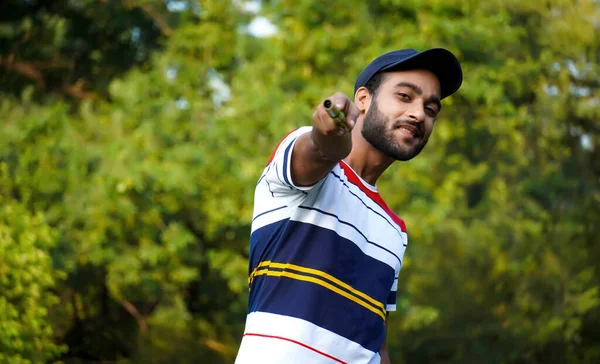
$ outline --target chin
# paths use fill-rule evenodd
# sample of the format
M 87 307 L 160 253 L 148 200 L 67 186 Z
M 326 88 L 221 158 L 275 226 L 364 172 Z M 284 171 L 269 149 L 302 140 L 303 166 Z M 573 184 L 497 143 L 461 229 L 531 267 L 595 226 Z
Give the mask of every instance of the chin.
M 425 145 L 421 146 L 419 143 L 419 145 L 415 145 L 408 147 L 400 147 L 395 150 L 393 154 L 394 154 L 394 159 L 398 160 L 399 161 L 408 161 L 414 158 L 418 155 L 419 155 L 422 150 L 424 146 Z
M 397 161 L 404 162 L 412 160 L 417 155 L 413 156 L 409 155 L 405 155 L 403 156 L 398 156 L 394 159 Z

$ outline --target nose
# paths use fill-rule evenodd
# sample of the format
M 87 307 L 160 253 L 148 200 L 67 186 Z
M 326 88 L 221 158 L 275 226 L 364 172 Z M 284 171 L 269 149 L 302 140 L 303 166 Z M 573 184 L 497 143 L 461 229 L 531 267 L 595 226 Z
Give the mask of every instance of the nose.
M 407 111 L 407 113 L 411 120 L 419 123 L 424 121 L 425 117 L 424 105 L 418 102 L 414 102 L 412 103 L 411 103 L 409 108 Z

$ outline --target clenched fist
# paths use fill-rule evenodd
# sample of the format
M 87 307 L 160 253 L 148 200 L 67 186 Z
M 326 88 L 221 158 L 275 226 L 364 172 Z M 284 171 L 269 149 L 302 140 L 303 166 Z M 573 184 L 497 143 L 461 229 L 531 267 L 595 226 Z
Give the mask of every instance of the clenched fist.
M 356 106 L 345 94 L 338 92 L 325 100 L 317 107 L 313 115 L 313 127 L 319 132 L 324 135 L 334 135 L 341 136 L 352 130 L 361 111 Z

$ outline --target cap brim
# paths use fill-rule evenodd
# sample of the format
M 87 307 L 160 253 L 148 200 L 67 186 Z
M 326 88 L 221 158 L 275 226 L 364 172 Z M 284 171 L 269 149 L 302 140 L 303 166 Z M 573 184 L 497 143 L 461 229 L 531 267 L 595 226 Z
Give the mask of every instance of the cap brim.
M 397 70 L 410 69 L 425 69 L 430 71 L 436 75 L 440 81 L 441 95 L 441 99 L 451 95 L 459 89 L 462 83 L 463 77 L 462 69 L 458 60 L 453 53 L 446 49 L 440 48 L 434 48 L 416 54 L 399 62 L 393 63 L 382 69 L 388 71 L 393 69 Z

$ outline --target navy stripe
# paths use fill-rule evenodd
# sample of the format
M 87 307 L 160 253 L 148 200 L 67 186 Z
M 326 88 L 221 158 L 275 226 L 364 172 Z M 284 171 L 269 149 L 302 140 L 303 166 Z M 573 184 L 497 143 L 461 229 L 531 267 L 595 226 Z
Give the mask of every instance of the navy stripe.
M 393 228 L 397 231 L 401 238 L 402 238 L 400 231 L 396 225 L 392 223 L 383 215 L 373 209 L 364 202 L 360 197 L 350 190 L 350 188 L 341 177 L 336 174 L 335 172 L 331 171 L 330 173 L 334 176 L 348 189 L 349 193 L 356 197 L 366 208 L 378 215 L 382 218 Z M 402 244 L 406 247 L 408 245 L 405 243 Z
M 278 166 L 277 162 L 275 165 L 275 173 L 277 177 L 277 178 L 280 182 L 282 185 L 286 185 L 287 184 L 282 181 L 280 176 L 279 175 Z M 290 187 L 288 183 L 287 186 L 291 189 L 292 189 L 291 186 Z
M 262 227 L 254 231 L 251 235 L 250 240 L 249 275 L 260 262 L 265 260 L 269 260 L 268 257 L 272 257 L 279 250 L 279 246 L 283 243 L 281 237 L 287 226 L 289 219 L 285 219 Z
M 288 207 L 289 206 L 285 205 L 266 211 L 261 213 L 255 216 L 252 220 L 253 221 L 259 217 L 264 215 L 278 210 L 283 209 Z
M 289 263 L 304 267 L 317 269 L 333 276 L 380 302 L 384 303 L 394 282 L 395 270 L 387 264 L 366 254 L 353 242 L 340 236 L 334 231 L 314 225 L 286 219 L 257 229 L 251 234 L 250 273 L 261 261 L 271 261 L 279 263 Z
M 260 262 L 269 261 L 294 264 L 300 266 L 320 270 L 333 276 L 385 305 L 395 278 L 395 270 L 387 264 L 363 253 L 356 244 L 349 240 L 340 236 L 334 231 L 310 224 L 285 219 L 259 228 L 252 233 L 249 263 L 249 275 Z M 255 277 L 251 287 L 249 301 L 249 311 L 263 311 L 283 314 L 304 319 L 377 351 L 381 344 L 377 339 L 381 333 L 376 330 L 384 330 L 380 325 L 383 321 L 379 316 L 353 301 L 314 283 L 298 281 L 287 277 L 276 277 L 260 275 Z
M 350 223 L 342 220 L 336 215 L 313 207 L 303 206 L 298 206 L 298 208 L 315 211 L 336 218 L 339 222 L 343 224 L 351 227 L 363 237 L 368 243 L 373 245 L 389 253 L 395 257 L 399 262 L 402 266 L 402 261 L 399 256 L 390 250 L 378 244 L 367 239 L 367 237 L 356 227 Z
M 278 164 L 275 164 L 275 167 L 276 175 L 278 179 L 281 183 L 282 185 L 286 185 L 290 190 L 294 190 L 295 189 L 294 187 L 290 185 L 285 183 L 282 181 L 278 171 Z
M 288 168 L 287 167 L 288 160 L 288 156 L 292 146 L 293 146 L 294 142 L 297 138 L 296 136 L 289 144 L 286 148 L 284 153 L 283 160 L 283 176 L 285 181 L 288 185 L 292 185 L 288 179 L 287 172 Z
M 381 306 L 377 305 L 372 302 L 349 290 L 345 287 L 331 280 L 320 275 L 307 272 L 288 267 L 286 268 L 275 268 L 271 266 L 264 266 L 256 270 L 254 280 L 256 276 L 264 275 L 264 271 L 275 272 L 287 272 L 301 276 L 313 278 L 331 285 L 345 292 L 359 300 L 370 307 L 376 310 L 381 311 Z M 385 307 L 385 302 L 381 302 L 383 307 Z M 383 311 L 382 314 L 386 314 Z
M 392 305 L 396 304 L 397 298 L 397 291 L 390 291 L 387 299 L 386 300 L 386 305 Z
M 385 324 L 381 317 L 356 303 L 322 286 L 309 282 L 301 281 L 286 277 L 277 277 L 262 275 L 255 277 L 250 293 L 253 299 L 249 308 L 249 312 L 259 311 L 295 317 L 311 322 L 316 325 L 345 337 L 376 353 L 380 348 L 385 337 Z M 262 294 L 256 295 L 256 291 Z

